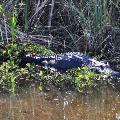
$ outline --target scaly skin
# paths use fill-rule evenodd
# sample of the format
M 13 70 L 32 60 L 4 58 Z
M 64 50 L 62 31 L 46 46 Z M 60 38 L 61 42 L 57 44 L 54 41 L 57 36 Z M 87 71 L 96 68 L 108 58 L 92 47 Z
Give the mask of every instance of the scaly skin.
M 20 60 L 19 66 L 21 67 L 25 67 L 27 63 L 35 63 L 37 65 L 43 66 L 48 68 L 48 67 L 56 69 L 56 70 L 61 72 L 63 73 L 70 69 L 84 66 L 84 65 L 88 67 L 89 70 L 93 70 L 99 73 L 103 73 L 108 75 L 112 75 L 111 76 L 120 78 L 120 73 L 111 69 L 108 63 L 107 63 L 103 61 L 98 61 L 93 58 L 90 57 L 84 54 L 82 54 L 78 52 L 73 52 L 69 53 L 66 53 L 48 56 L 43 56 L 43 55 L 36 57 L 38 56 L 34 57 L 30 56 L 32 55 L 25 55 L 22 53 L 19 58 Z M 9 58 L 1 56 L 0 57 L 0 62 L 7 62 L 7 61 Z
M 78 52 L 70 52 L 72 53 L 68 53 L 58 54 L 54 56 L 50 55 L 52 56 L 46 56 L 32 57 L 29 55 L 24 56 L 26 57 L 21 58 L 21 63 L 25 65 L 27 63 L 34 63 L 41 66 L 49 67 L 54 68 L 59 71 L 61 72 L 65 72 L 70 69 L 84 66 L 85 65 L 87 66 L 89 70 L 93 70 L 100 73 L 109 74 L 114 77 L 120 77 L 120 73 L 111 69 L 108 63 L 107 63 L 103 61 L 98 61 L 93 58 L 91 58 L 88 56 L 84 54 L 82 54 Z

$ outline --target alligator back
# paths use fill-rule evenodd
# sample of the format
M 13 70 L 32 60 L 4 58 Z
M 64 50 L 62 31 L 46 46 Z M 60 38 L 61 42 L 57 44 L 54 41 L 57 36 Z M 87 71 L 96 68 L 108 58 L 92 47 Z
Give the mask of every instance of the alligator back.
M 120 73 L 115 71 L 111 69 L 108 63 L 103 61 L 98 61 L 95 59 L 88 56 L 84 54 L 82 54 L 78 52 L 69 52 L 71 53 L 66 53 L 54 55 L 47 56 L 39 55 L 41 56 L 32 57 L 29 55 L 28 54 L 25 58 L 24 56 L 23 62 L 30 63 L 34 63 L 38 65 L 40 65 L 46 67 L 54 68 L 59 71 L 61 72 L 65 72 L 70 69 L 80 67 L 85 65 L 87 66 L 89 70 L 93 70 L 98 72 L 107 74 L 109 73 L 113 76 L 120 76 Z

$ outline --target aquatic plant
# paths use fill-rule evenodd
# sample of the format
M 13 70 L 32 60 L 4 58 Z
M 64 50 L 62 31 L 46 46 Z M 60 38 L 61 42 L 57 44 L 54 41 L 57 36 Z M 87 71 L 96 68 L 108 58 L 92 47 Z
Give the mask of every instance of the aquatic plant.
M 102 76 L 102 75 L 97 73 L 94 71 L 89 70 L 87 67 L 88 66 L 84 66 L 81 68 L 77 68 L 75 71 L 75 75 L 74 73 L 75 79 L 74 78 L 75 85 L 79 92 L 80 91 L 82 90 L 86 87 L 91 87 L 92 85 L 92 87 L 97 85 L 96 80 L 98 80 L 100 76 L 101 78 Z
M 41 69 L 43 68 L 38 67 L 38 68 L 33 64 L 26 64 L 26 67 L 24 68 L 22 68 L 19 66 L 20 58 L 19 56 L 22 51 L 25 51 L 27 55 L 27 52 L 31 53 L 31 49 L 32 50 L 35 52 L 32 52 L 33 55 L 38 54 L 38 50 L 40 54 L 48 54 L 52 53 L 48 50 L 44 48 L 46 47 L 39 46 L 32 44 L 28 43 L 20 43 L 14 41 L 10 43 L 6 45 L 4 43 L 0 45 L 2 46 L 0 47 L 4 48 L 0 50 L 0 55 L 6 58 L 6 61 L 2 63 L 1 62 L 0 69 L 0 80 L 1 78 L 0 87 L 1 87 L 6 90 L 10 90 L 13 94 L 15 92 L 16 84 L 23 83 L 24 85 L 26 80 L 37 82 L 36 81 L 41 81 L 41 78 L 44 78 L 45 74 L 43 77 L 44 70 Z M 24 79 L 24 81 L 19 81 L 22 79 Z

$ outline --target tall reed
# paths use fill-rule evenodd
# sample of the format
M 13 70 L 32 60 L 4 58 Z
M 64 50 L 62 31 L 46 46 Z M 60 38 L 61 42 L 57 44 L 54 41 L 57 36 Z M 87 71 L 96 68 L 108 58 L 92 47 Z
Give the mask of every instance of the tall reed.
M 117 21 L 119 20 L 115 21 L 113 17 L 113 13 L 115 13 L 115 9 L 114 7 L 118 8 L 118 6 L 119 2 L 117 2 L 118 0 L 115 1 L 111 0 L 88 0 L 76 2 L 75 0 L 69 0 L 71 1 L 65 0 L 65 4 L 71 13 L 71 10 L 74 17 L 75 16 L 81 26 L 82 26 L 84 34 L 85 39 L 87 43 L 86 49 L 95 51 L 96 47 L 98 47 L 100 43 L 107 39 L 101 36 L 104 33 L 102 33 L 104 26 L 109 25 L 114 26 L 114 22 L 119 22 Z M 109 34 L 108 32 L 107 34 Z
M 16 35 L 15 31 L 17 22 L 17 16 L 16 12 L 13 11 L 11 21 L 11 36 L 12 42 L 13 42 L 15 38 L 15 33 Z
M 79 17 L 79 21 L 82 26 L 84 30 L 91 33 L 91 32 L 95 33 L 99 31 L 102 27 L 104 24 L 111 23 L 110 14 L 110 10 L 109 12 L 108 8 L 110 5 L 110 4 L 109 0 L 108 1 L 106 0 L 107 1 L 103 0 L 87 0 L 86 3 L 80 2 L 78 7 L 77 5 L 76 7 L 76 3 L 75 5 L 74 0 L 71 0 L 71 2 L 68 2 L 68 6 L 70 9 L 71 11 L 72 9 L 74 16 L 75 14 L 78 19 Z
M 29 11 L 28 13 L 29 9 L 29 0 L 25 0 L 25 4 L 24 13 L 25 19 L 24 17 L 25 21 L 25 25 L 24 26 L 25 32 L 28 32 L 28 17 Z

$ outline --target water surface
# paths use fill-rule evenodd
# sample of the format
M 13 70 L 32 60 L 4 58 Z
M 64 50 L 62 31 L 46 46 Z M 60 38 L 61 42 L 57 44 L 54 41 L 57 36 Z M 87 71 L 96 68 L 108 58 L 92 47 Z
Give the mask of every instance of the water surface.
M 55 90 L 51 92 L 41 92 L 36 88 L 31 88 L 13 96 L 12 95 L 2 94 L 0 96 L 0 120 L 117 120 L 120 116 L 120 93 L 119 91 L 109 87 L 102 87 L 97 90 L 91 91 L 90 90 L 86 93 L 77 93 L 69 91 L 65 92 L 61 92 Z

